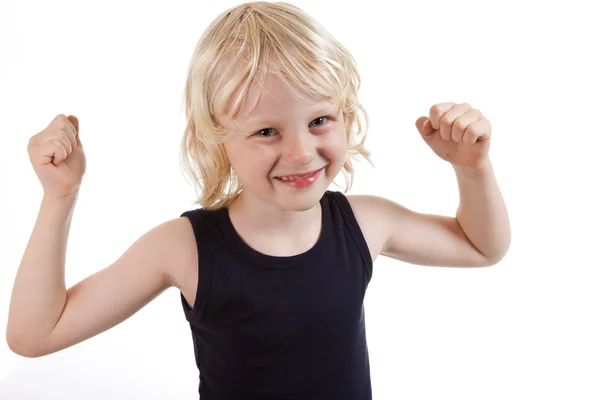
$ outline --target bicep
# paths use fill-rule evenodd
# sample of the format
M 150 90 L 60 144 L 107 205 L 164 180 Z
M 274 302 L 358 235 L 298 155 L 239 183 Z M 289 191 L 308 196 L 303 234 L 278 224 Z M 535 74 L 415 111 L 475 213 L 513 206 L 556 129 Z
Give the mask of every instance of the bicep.
M 370 195 L 353 196 L 353 203 L 359 216 L 364 222 L 367 234 L 375 238 L 373 241 L 379 254 L 401 261 L 417 265 L 448 267 L 475 267 L 489 265 L 486 258 L 470 241 L 460 226 L 456 218 L 432 214 L 418 213 L 388 199 Z
M 387 238 L 383 246 L 381 254 L 396 259 L 418 265 L 449 267 L 472 267 L 483 266 L 487 264 L 487 259 L 470 241 L 460 226 L 456 218 L 447 216 L 419 213 L 397 204 L 387 205 L 387 229 L 388 233 Z
M 79 282 L 68 289 L 64 309 L 54 329 L 36 352 L 41 355 L 49 354 L 66 348 L 88 339 L 115 326 L 130 317 L 173 284 L 169 272 L 169 255 L 174 251 L 170 247 L 170 234 L 174 228 L 172 220 L 147 232 L 136 241 L 112 264 Z

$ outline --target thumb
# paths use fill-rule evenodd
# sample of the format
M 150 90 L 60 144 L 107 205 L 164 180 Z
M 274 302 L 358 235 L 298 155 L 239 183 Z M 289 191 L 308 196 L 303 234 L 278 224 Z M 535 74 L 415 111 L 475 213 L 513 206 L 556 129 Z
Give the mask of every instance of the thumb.
M 427 117 L 421 116 L 423 117 L 418 118 L 415 123 L 417 129 L 422 136 L 427 137 L 434 133 L 435 130 L 433 128 L 431 124 L 431 120 Z
M 72 115 L 69 115 L 67 118 L 73 125 L 75 128 L 76 132 L 75 139 L 76 137 L 76 142 L 78 146 L 82 147 L 81 140 L 80 142 L 79 127 L 79 122 L 76 116 Z

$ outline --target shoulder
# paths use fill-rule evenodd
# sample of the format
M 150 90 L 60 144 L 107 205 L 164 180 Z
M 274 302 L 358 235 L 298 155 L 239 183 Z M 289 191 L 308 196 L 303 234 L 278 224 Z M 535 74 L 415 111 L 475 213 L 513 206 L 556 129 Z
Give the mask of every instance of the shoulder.
M 153 228 L 155 235 L 155 243 L 161 250 L 161 256 L 165 260 L 164 265 L 165 273 L 169 278 L 171 285 L 182 291 L 189 282 L 190 276 L 195 274 L 197 280 L 197 268 L 198 258 L 196 241 L 192 225 L 189 218 L 182 216 L 167 221 Z
M 348 200 L 357 219 L 361 219 L 366 228 L 370 228 L 373 224 L 377 228 L 382 228 L 381 223 L 389 211 L 393 208 L 399 206 L 399 205 L 387 199 L 373 195 L 363 195 L 347 195 L 346 197 Z
M 378 219 L 389 217 L 390 213 L 396 212 L 400 210 L 405 210 L 405 212 L 411 212 L 408 209 L 393 201 L 383 197 L 372 195 L 360 194 L 362 195 L 348 195 L 346 196 L 353 209 L 354 212 L 373 219 L 379 223 Z
M 382 251 L 386 241 L 390 235 L 389 220 L 385 215 L 389 216 L 390 209 L 393 207 L 394 203 L 384 198 L 372 195 L 345 195 L 348 201 L 369 248 L 373 261 Z

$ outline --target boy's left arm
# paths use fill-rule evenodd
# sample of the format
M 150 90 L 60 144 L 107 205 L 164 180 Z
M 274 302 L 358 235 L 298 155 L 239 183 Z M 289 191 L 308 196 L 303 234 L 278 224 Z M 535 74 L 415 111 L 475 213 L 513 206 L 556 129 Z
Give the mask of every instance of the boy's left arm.
M 353 208 L 373 252 L 418 265 L 445 266 L 487 266 L 497 264 L 508 251 L 511 239 L 511 232 L 508 215 L 488 154 L 490 145 L 491 131 L 490 122 L 468 104 L 440 103 L 431 107 L 428 117 L 420 117 L 416 122 L 416 127 L 425 141 L 439 157 L 450 163 L 455 171 L 459 187 L 460 203 L 455 217 L 419 213 L 408 209 L 392 201 L 380 197 L 368 195 L 348 196 Z

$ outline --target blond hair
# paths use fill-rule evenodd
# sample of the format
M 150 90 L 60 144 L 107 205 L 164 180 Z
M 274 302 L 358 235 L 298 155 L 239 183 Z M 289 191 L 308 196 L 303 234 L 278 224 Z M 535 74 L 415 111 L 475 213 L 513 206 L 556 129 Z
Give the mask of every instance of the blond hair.
M 251 86 L 255 84 L 262 87 L 267 74 L 273 74 L 304 90 L 312 97 L 318 99 L 333 99 L 340 104 L 344 117 L 348 142 L 348 156 L 342 167 L 346 183 L 345 193 L 352 187 L 354 170 L 351 158 L 360 155 L 373 165 L 369 152 L 364 145 L 370 118 L 356 96 L 361 83 L 360 77 L 351 54 L 316 21 L 299 8 L 288 3 L 259 1 L 242 4 L 225 11 L 211 23 L 197 44 L 189 66 L 184 98 L 187 123 L 181 145 L 182 166 L 201 191 L 196 203 L 209 210 L 226 207 L 242 192 L 242 184 L 229 163 L 223 144 L 228 136 L 223 127 L 218 124 L 215 115 L 225 115 L 234 118 L 239 114 Z M 231 77 L 227 75 L 235 64 L 241 65 L 241 70 Z M 361 116 L 365 122 L 364 130 Z

